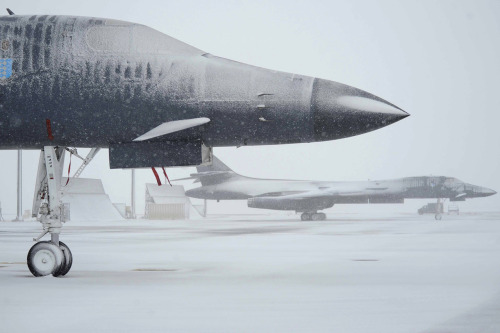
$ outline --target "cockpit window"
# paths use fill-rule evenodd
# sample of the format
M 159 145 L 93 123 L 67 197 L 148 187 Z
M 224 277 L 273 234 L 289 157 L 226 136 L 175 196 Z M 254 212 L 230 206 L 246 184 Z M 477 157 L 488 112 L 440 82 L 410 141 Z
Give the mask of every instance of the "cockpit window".
M 204 52 L 158 31 L 142 25 L 135 25 L 133 28 L 133 45 L 136 52 L 141 53 L 163 54 L 175 52 L 176 53 L 182 53 L 203 54 Z
M 186 54 L 197 54 L 202 55 L 204 52 L 151 28 L 142 25 L 130 24 L 128 25 L 124 24 L 122 25 L 111 25 L 95 26 L 89 29 L 87 36 L 87 40 L 90 47 L 97 51 L 117 53 L 161 54 L 179 53 Z
M 462 183 L 464 182 L 460 180 L 452 177 L 448 177 L 450 178 L 446 178 L 445 184 L 453 184 Z
M 131 26 L 95 26 L 90 29 L 87 35 L 87 40 L 90 47 L 96 50 L 120 53 L 129 53 L 131 49 Z

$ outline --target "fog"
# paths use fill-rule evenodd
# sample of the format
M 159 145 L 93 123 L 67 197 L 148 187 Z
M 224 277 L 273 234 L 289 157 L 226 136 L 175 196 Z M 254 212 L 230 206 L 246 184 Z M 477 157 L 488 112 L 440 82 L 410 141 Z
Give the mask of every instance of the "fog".
M 500 21 L 500 1 L 364 1 L 337 2 L 311 1 L 255 1 L 244 3 L 233 1 L 206 2 L 202 1 L 147 1 L 135 2 L 113 1 L 88 1 L 76 3 L 59 1 L 23 1 L 10 8 L 17 14 L 59 14 L 113 18 L 145 24 L 212 54 L 263 67 L 333 80 L 362 89 L 388 100 L 412 115 L 397 123 L 370 133 L 345 139 L 320 143 L 214 149 L 215 154 L 236 172 L 253 177 L 322 180 L 346 180 L 387 179 L 407 176 L 440 175 L 456 177 L 466 182 L 500 190 L 500 155 L 497 147 L 500 137 L 497 100 L 500 72 Z M 81 177 L 101 178 L 112 201 L 130 204 L 130 170 L 109 170 L 107 150 L 102 150 Z M 16 211 L 16 151 L 1 151 L 0 196 L 4 217 L 12 218 Z M 23 209 L 31 209 L 39 151 L 23 151 Z M 150 169 L 137 171 L 137 210 L 140 215 L 144 210 L 144 183 L 156 181 Z M 466 202 L 469 210 L 498 210 L 500 195 Z M 256 212 L 240 202 L 210 205 L 211 212 Z M 186 177 L 194 168 L 167 169 L 170 178 Z M 78 168 L 80 162 L 73 156 L 72 173 Z M 328 214 L 335 214 L 335 206 Z

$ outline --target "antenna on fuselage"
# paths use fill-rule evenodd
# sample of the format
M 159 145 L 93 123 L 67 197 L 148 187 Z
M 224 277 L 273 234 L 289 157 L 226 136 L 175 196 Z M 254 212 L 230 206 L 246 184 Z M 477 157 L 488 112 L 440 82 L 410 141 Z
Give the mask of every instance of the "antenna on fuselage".
M 15 13 L 11 10 L 8 8 L 6 8 L 7 11 L 9 15 L 15 15 Z

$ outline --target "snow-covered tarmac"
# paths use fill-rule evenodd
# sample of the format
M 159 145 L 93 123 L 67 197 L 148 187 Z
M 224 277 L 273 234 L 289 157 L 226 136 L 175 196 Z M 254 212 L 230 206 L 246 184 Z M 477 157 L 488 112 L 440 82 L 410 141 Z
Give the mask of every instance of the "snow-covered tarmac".
M 65 278 L 33 278 L 27 268 L 26 257 L 32 238 L 40 232 L 40 224 L 33 222 L 0 222 L 0 332 L 433 332 L 500 332 L 500 212 L 474 215 L 446 216 L 438 223 L 431 216 L 399 215 L 345 215 L 332 213 L 328 222 L 299 222 L 297 217 L 247 216 L 214 216 L 198 221 L 148 221 L 142 220 L 98 223 L 70 222 L 65 225 L 61 238 L 72 250 L 75 262 L 71 271 Z

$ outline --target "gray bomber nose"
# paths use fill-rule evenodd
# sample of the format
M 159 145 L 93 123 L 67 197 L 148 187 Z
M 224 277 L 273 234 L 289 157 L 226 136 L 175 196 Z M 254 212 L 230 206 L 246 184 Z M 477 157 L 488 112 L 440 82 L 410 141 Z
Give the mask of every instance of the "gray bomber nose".
M 491 196 L 497 194 L 497 192 L 491 189 L 487 188 L 483 188 L 482 191 L 482 192 L 484 195 L 485 196 Z
M 409 114 L 392 104 L 376 96 L 362 90 L 336 82 L 320 79 L 315 79 L 311 99 L 311 108 L 314 124 L 314 137 L 318 141 L 337 139 L 356 135 L 372 131 L 396 122 L 409 116 Z

